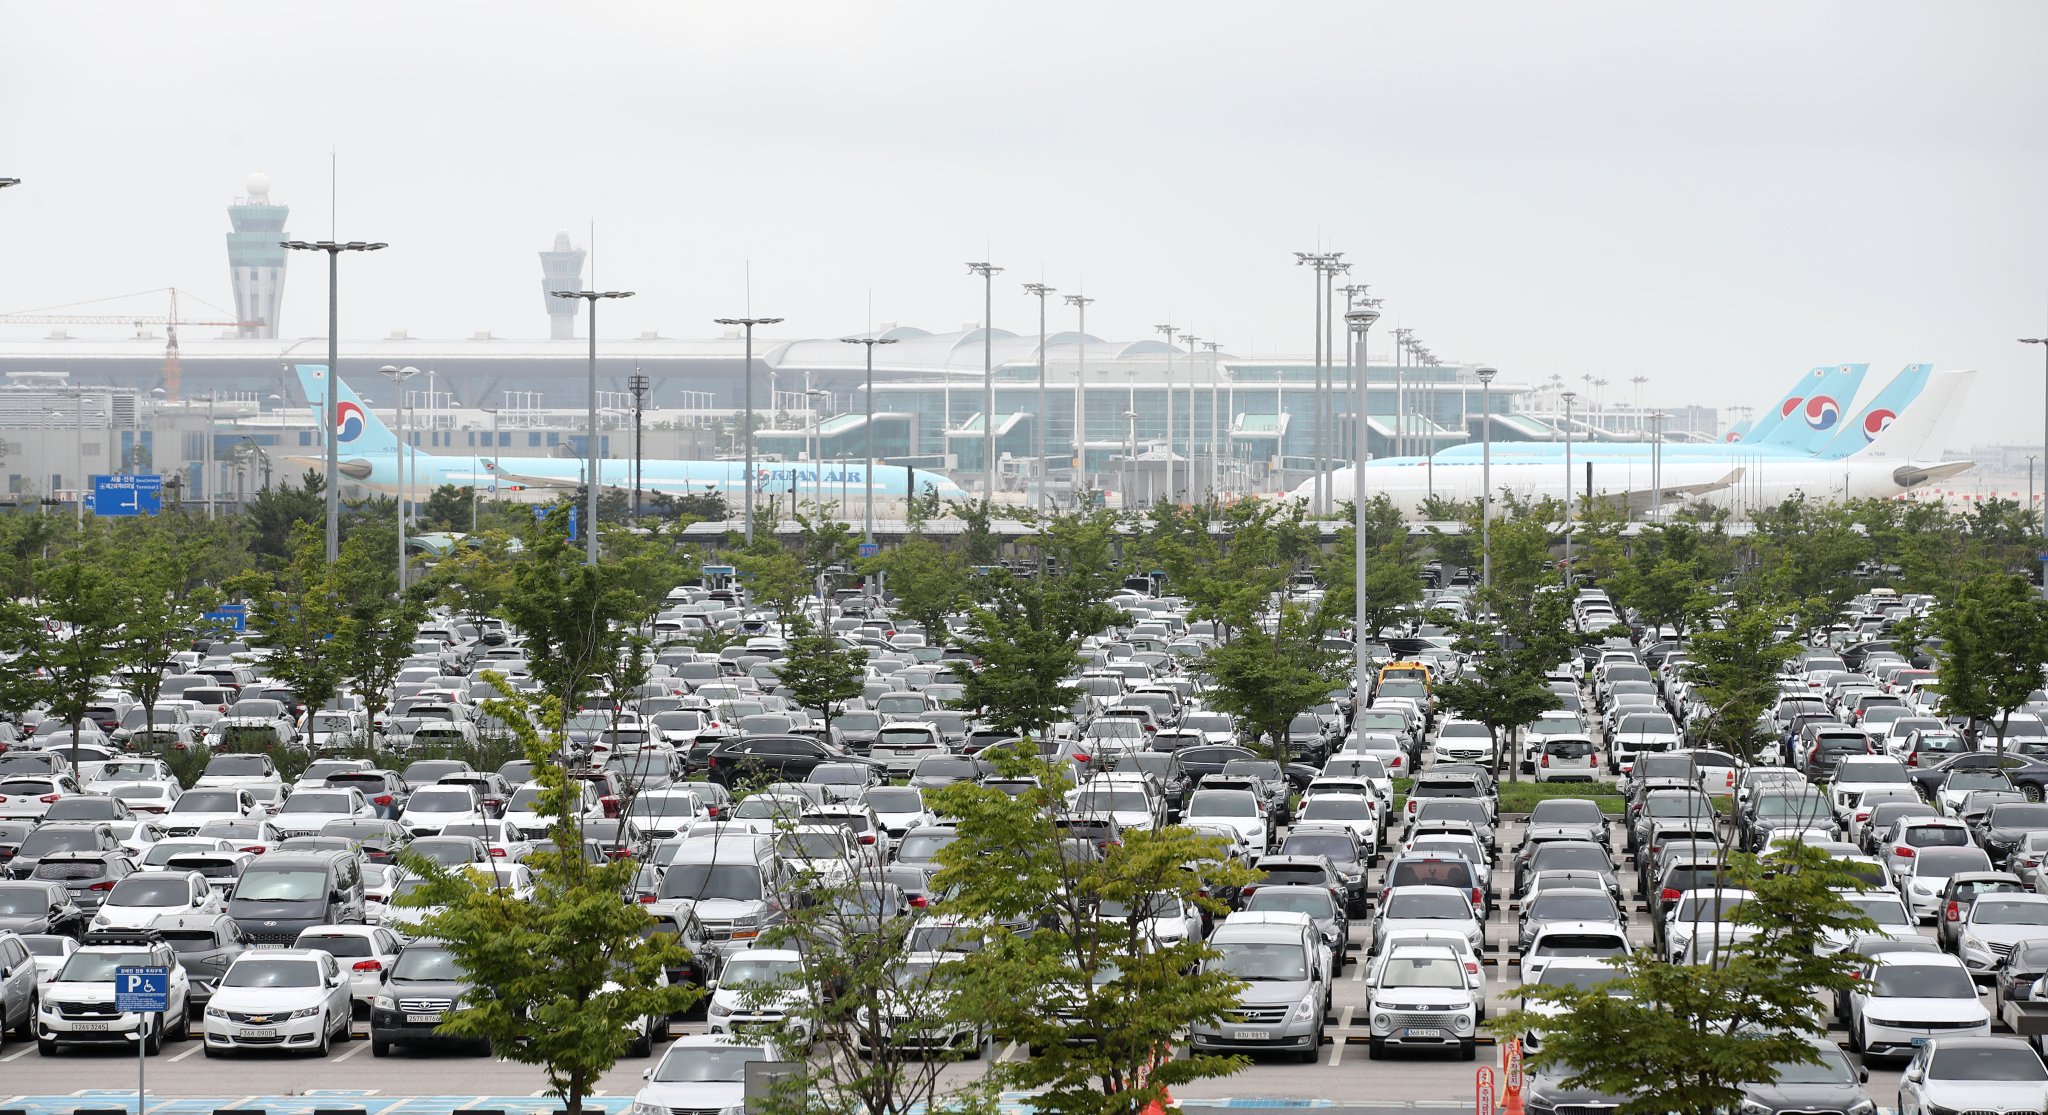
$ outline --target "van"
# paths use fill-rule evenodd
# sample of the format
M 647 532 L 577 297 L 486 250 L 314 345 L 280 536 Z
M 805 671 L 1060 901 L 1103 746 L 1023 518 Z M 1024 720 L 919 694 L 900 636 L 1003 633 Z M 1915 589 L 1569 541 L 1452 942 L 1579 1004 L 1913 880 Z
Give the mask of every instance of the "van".
M 751 947 L 765 932 L 781 924 L 786 916 L 782 901 L 787 872 L 772 847 L 770 834 L 750 834 L 687 839 L 678 845 L 664 872 L 655 902 L 645 907 L 656 916 L 675 915 L 693 909 L 705 929 L 711 951 L 722 960 L 735 952 Z
M 266 855 L 246 866 L 229 895 L 227 913 L 257 946 L 290 947 L 305 928 L 318 925 L 364 923 L 365 900 L 360 861 L 352 852 L 336 851 Z

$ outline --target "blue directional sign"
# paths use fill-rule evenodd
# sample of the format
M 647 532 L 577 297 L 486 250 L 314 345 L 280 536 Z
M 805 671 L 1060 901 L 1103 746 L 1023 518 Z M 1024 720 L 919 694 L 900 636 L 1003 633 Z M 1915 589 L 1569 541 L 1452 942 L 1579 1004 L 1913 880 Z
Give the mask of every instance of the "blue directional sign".
M 168 1011 L 169 968 L 164 966 L 119 966 L 115 973 L 115 1008 L 122 1013 L 155 1013 Z
M 126 475 L 97 475 L 92 478 L 92 510 L 94 515 L 102 517 L 127 517 L 159 514 L 162 507 L 163 477 L 156 474 L 130 474 Z
M 734 576 L 735 567 L 731 565 L 703 565 L 701 569 L 701 574 L 706 577 Z
M 858 556 L 862 558 L 871 558 L 877 556 L 879 552 L 879 545 L 875 543 L 860 543 L 858 549 Z
M 215 627 L 230 629 L 238 633 L 247 631 L 247 606 L 243 604 L 225 604 L 217 609 L 203 613 L 203 619 Z

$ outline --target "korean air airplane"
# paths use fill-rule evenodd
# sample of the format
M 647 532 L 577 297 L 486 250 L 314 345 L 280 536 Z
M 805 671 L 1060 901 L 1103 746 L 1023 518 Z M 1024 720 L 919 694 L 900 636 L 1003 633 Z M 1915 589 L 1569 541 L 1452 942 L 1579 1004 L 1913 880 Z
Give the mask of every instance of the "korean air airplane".
M 445 484 L 499 493 L 529 490 L 574 489 L 583 485 L 587 462 L 582 459 L 509 455 L 443 456 L 404 446 L 408 484 L 416 496 Z M 789 491 L 793 483 L 802 494 L 843 489 L 859 498 L 872 471 L 875 495 L 897 499 L 935 489 L 941 498 L 967 500 L 970 495 L 947 477 L 935 472 L 863 461 L 767 462 L 756 459 L 754 490 L 770 495 Z M 340 472 L 352 482 L 387 493 L 397 493 L 400 441 L 344 381 L 338 381 L 338 414 L 334 431 Z M 716 492 L 742 495 L 747 487 L 745 461 L 644 459 L 641 464 L 641 489 L 678 496 Z M 328 369 L 323 365 L 294 366 L 319 426 L 326 397 Z M 615 488 L 631 487 L 631 460 L 602 458 L 599 463 L 599 482 Z M 320 457 L 292 457 L 294 462 L 320 466 Z

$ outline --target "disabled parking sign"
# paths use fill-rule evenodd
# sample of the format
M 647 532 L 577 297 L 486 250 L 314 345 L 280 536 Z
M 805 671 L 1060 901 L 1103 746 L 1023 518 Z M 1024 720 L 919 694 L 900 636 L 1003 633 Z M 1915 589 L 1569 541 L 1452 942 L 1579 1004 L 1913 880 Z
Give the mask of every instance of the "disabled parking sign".
M 159 1013 L 168 1011 L 169 968 L 164 966 L 121 966 L 115 970 L 115 1008 L 122 1013 Z

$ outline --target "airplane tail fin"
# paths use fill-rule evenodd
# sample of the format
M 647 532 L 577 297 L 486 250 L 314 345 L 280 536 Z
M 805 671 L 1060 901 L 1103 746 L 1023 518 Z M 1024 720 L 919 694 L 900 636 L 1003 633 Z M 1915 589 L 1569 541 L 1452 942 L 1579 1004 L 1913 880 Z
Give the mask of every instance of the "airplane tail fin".
M 1976 374 L 1975 370 L 1953 370 L 1932 373 L 1917 403 L 1897 416 L 1866 446 L 1850 455 L 1851 459 L 1877 461 L 1937 461 L 1962 414 L 1963 405 Z
M 1745 418 L 1737 421 L 1723 437 L 1723 442 L 1727 444 L 1735 444 L 1742 443 L 1752 428 L 1753 423 L 1751 419 Z
M 1927 363 L 1909 364 L 1863 407 L 1819 452 L 1819 456 L 1830 459 L 1844 458 L 1870 444 L 1922 393 L 1933 366 Z
M 1768 409 L 1759 412 L 1752 426 L 1741 437 L 1739 444 L 1753 445 L 1770 435 L 1786 418 L 1799 410 L 1809 393 L 1809 384 L 1815 376 L 1825 375 L 1827 368 L 1813 368 L 1800 374 L 1789 391 Z
M 1744 442 L 1803 452 L 1817 452 L 1839 433 L 1849 402 L 1853 400 L 1868 368 L 1868 364 L 1841 364 L 1812 369 L 1803 380 L 1807 388 L 1802 395 L 1789 395 L 1780 404 L 1778 413 L 1780 420 L 1770 432 L 1750 437 Z
M 333 434 L 340 455 L 398 453 L 399 441 L 393 433 L 362 401 L 346 383 L 337 378 L 335 382 L 338 398 L 338 416 Z M 315 429 L 325 426 L 324 412 L 329 369 L 324 365 L 294 365 L 315 419 Z

